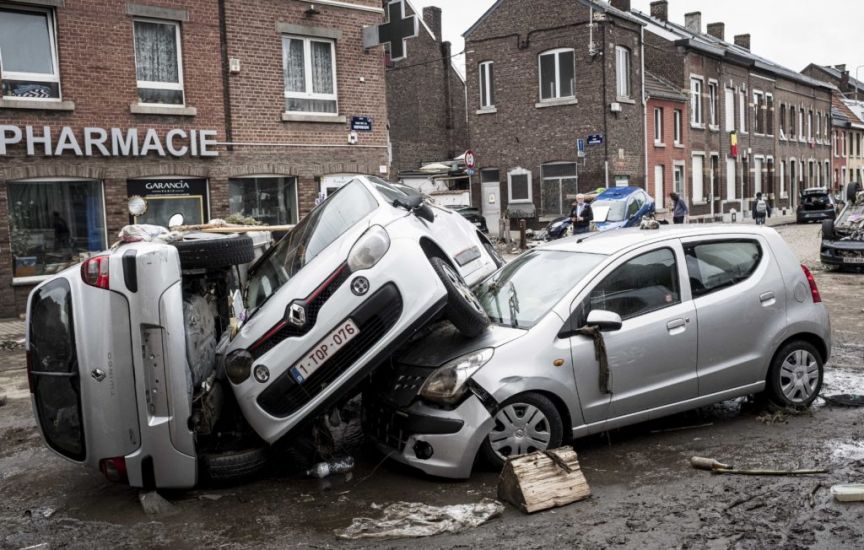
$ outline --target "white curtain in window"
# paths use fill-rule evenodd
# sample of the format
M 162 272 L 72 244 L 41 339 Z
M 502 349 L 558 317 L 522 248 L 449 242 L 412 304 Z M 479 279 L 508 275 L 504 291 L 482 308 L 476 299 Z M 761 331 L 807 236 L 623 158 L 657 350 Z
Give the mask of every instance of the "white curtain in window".
M 333 79 L 333 63 L 331 45 L 330 43 L 312 41 L 311 46 L 312 74 L 312 92 L 318 94 L 331 94 L 334 92 Z
M 626 98 L 630 97 L 631 92 L 630 87 L 630 51 L 624 47 L 616 46 L 616 69 L 617 91 L 617 96 Z
M 304 42 L 298 39 L 285 38 L 283 42 L 284 53 L 283 57 L 286 92 L 306 92 L 305 71 Z
M 178 52 L 175 25 L 143 21 L 135 21 L 135 38 L 137 75 L 138 81 L 170 83 L 179 83 L 179 75 Z
M 699 201 L 703 200 L 704 189 L 703 178 L 704 176 L 703 171 L 704 157 L 700 156 L 692 156 L 692 178 L 693 182 L 692 197 L 694 201 Z
M 50 37 L 48 14 L 44 12 L 29 12 L 0 9 L 0 58 L 2 58 L 2 71 L 7 72 L 16 72 L 46 74 L 54 74 Z

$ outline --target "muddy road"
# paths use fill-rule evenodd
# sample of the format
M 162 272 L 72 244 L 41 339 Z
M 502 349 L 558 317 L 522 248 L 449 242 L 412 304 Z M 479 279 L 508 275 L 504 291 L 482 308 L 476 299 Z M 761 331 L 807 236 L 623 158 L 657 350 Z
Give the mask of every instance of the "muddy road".
M 0 394 L 7 393 L 7 403 L 0 408 L 0 548 L 20 548 L 47 542 L 51 548 L 155 547 L 190 548 L 386 547 L 465 548 L 479 546 L 525 548 L 571 547 L 576 548 L 864 548 L 864 503 L 842 504 L 832 500 L 828 487 L 841 482 L 864 482 L 864 410 L 832 407 L 820 399 L 810 411 L 797 415 L 772 413 L 750 399 L 741 399 L 578 441 L 575 446 L 594 495 L 589 500 L 556 510 L 525 516 L 509 507 L 502 517 L 471 531 L 416 541 L 348 542 L 336 539 L 332 530 L 347 526 L 354 517 L 378 515 L 373 506 L 405 500 L 434 504 L 468 503 L 495 496 L 497 474 L 479 470 L 469 482 L 449 482 L 428 478 L 387 461 L 369 449 L 358 452 L 358 465 L 349 480 L 341 476 L 317 482 L 291 473 L 288 464 L 275 464 L 267 474 L 249 484 L 164 494 L 175 506 L 172 514 L 146 517 L 139 504 L 137 491 L 107 482 L 99 473 L 85 470 L 56 457 L 42 445 L 31 415 L 22 351 L 0 351 Z M 832 317 L 834 354 L 826 370 L 824 394 L 864 391 L 864 274 L 828 273 L 818 269 L 819 227 L 810 225 L 778 228 L 805 262 L 812 267 Z M 743 467 L 829 468 L 828 474 L 796 478 L 718 476 L 689 468 L 688 459 L 697 454 Z

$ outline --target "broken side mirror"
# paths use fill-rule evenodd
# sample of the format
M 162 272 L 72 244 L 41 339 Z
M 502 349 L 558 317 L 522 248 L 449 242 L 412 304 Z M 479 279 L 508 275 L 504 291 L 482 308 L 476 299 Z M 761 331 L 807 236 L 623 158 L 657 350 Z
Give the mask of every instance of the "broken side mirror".
M 422 204 L 423 200 L 423 195 L 412 195 L 410 196 L 396 198 L 393 202 L 394 206 L 403 208 L 410 211 L 413 211 L 418 208 Z
M 600 331 L 607 332 L 620 330 L 623 324 L 623 322 L 619 314 L 610 311 L 600 310 L 593 310 L 587 315 L 586 326 L 596 326 Z

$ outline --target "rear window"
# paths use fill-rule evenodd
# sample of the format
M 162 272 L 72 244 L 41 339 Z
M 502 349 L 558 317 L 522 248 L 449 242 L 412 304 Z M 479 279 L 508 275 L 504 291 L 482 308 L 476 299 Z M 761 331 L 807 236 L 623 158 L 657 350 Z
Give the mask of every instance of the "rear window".
M 685 250 L 690 283 L 694 298 L 708 294 L 739 283 L 749 278 L 755 271 L 759 264 L 763 254 L 762 249 L 758 242 L 749 240 L 736 240 L 734 241 L 718 241 L 702 243 L 691 243 L 685 245 Z
M 32 391 L 35 397 L 37 414 L 46 442 L 55 450 L 75 460 L 82 460 L 85 456 L 84 432 L 81 414 L 80 385 L 72 312 L 71 290 L 67 279 L 57 279 L 46 284 L 35 292 L 31 302 L 30 319 L 29 363 Z

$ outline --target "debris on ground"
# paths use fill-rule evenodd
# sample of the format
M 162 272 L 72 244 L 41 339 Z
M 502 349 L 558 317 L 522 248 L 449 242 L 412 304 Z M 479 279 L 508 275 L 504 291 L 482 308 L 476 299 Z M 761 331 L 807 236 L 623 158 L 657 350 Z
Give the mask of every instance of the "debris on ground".
M 661 429 L 651 430 L 650 434 L 655 434 L 672 432 L 688 430 L 693 429 L 698 429 L 710 427 L 714 425 L 714 422 L 705 423 L 696 425 L 683 426 L 666 428 Z
M 832 405 L 846 407 L 864 407 L 864 395 L 860 394 L 836 394 L 838 395 L 825 396 L 821 396 L 825 401 Z
M 141 491 L 139 494 L 139 500 L 145 513 L 148 515 L 164 515 L 176 512 L 175 506 L 165 499 L 155 491 Z
M 864 484 L 858 483 L 860 484 L 839 484 L 831 487 L 831 493 L 837 501 L 844 502 L 860 502 L 864 501 Z
M 479 526 L 501 515 L 504 510 L 504 505 L 493 499 L 484 499 L 478 503 L 446 506 L 433 506 L 420 503 L 398 502 L 384 508 L 381 519 L 355 518 L 350 526 L 344 529 L 335 531 L 336 537 L 344 539 L 388 539 L 431 536 L 443 533 L 453 533 Z
M 29 509 L 24 512 L 24 516 L 30 518 L 40 518 L 49 519 L 56 513 L 56 509 L 52 507 L 48 506 L 36 507 L 38 508 Z
M 323 479 L 331 475 L 336 474 L 348 473 L 352 471 L 354 467 L 354 460 L 352 456 L 348 456 L 343 458 L 326 462 L 319 462 L 306 472 L 307 476 L 319 479 Z
M 25 349 L 25 340 L 23 338 L 15 340 L 4 340 L 0 341 L 0 350 L 5 351 L 16 351 Z
M 730 465 L 722 463 L 712 458 L 693 456 L 690 460 L 691 466 L 695 469 L 709 471 L 715 474 L 730 474 L 743 475 L 766 476 L 786 476 L 823 474 L 828 473 L 828 469 L 800 469 L 792 470 L 788 469 L 784 470 L 780 469 L 737 469 Z
M 560 448 L 548 451 L 539 451 L 508 460 L 505 464 L 499 480 L 498 491 L 498 498 L 515 506 L 525 513 L 530 513 L 555 507 L 563 506 L 587 498 L 592 493 L 579 464 L 577 454 L 570 446 Z
M 0 393 L 0 407 L 4 406 L 6 404 L 7 398 L 5 393 Z

